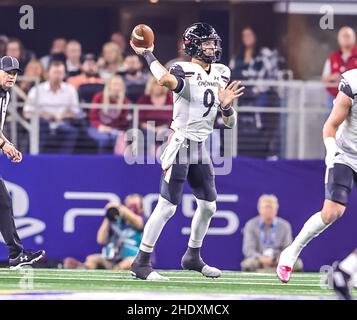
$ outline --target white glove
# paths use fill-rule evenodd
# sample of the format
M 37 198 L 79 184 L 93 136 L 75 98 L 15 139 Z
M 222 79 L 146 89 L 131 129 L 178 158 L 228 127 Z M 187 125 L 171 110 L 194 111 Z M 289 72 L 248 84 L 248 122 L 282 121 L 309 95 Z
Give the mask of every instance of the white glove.
M 328 137 L 324 139 L 324 142 L 326 150 L 325 163 L 327 168 L 332 168 L 334 164 L 334 161 L 337 150 L 337 147 L 335 138 L 331 137 Z

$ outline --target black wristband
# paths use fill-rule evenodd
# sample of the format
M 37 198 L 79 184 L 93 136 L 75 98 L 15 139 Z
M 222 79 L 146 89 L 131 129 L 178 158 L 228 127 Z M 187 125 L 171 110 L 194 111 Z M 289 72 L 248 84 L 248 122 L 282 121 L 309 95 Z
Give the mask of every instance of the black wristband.
M 225 117 L 229 117 L 234 114 L 234 110 L 233 107 L 229 107 L 228 109 L 221 108 L 222 112 L 222 113 Z
M 149 66 L 150 66 L 151 63 L 157 60 L 157 59 L 153 54 L 151 51 L 147 50 L 145 50 L 143 54 L 143 56 L 146 60 Z
M 5 139 L 1 144 L 0 147 L 1 151 L 2 150 L 6 143 Z

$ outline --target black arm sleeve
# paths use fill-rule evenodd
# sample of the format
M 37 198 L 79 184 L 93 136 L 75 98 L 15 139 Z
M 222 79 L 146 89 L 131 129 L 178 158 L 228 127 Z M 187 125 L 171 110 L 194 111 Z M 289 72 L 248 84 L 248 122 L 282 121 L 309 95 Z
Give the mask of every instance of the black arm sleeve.
M 156 58 L 151 51 L 147 50 L 145 50 L 143 54 L 143 56 L 146 60 L 149 66 L 150 66 L 151 63 L 157 60 Z
M 175 93 L 179 93 L 183 88 L 184 85 L 185 73 L 183 69 L 180 65 L 175 64 L 170 68 L 169 72 L 175 76 L 178 82 L 178 83 L 177 87 L 173 90 Z
M 354 99 L 354 95 L 350 86 L 348 82 L 343 78 L 342 79 L 339 84 L 338 89 L 344 93 L 349 97 L 352 99 Z

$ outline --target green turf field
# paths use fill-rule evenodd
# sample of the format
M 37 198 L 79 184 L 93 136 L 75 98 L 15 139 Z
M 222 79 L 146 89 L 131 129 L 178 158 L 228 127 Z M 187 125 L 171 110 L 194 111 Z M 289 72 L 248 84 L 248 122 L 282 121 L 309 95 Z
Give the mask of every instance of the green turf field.
M 128 271 L 84 270 L 38 269 L 26 269 L 18 270 L 0 269 L 0 299 L 106 299 L 335 299 L 335 294 L 321 285 L 321 275 L 317 273 L 295 273 L 289 284 L 281 284 L 274 274 L 230 272 L 224 272 L 222 277 L 218 279 L 208 279 L 198 273 L 185 271 L 161 271 L 162 275 L 169 277 L 170 281 L 162 282 L 144 281 L 132 279 Z

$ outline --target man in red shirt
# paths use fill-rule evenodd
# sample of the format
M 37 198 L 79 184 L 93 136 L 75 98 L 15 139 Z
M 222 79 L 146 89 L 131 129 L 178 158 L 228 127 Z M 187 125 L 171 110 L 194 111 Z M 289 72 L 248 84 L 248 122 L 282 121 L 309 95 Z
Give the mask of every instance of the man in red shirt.
M 327 87 L 328 95 L 328 107 L 332 109 L 333 101 L 337 95 L 338 89 L 336 84 L 340 81 L 341 74 L 351 69 L 357 68 L 357 56 L 356 35 L 353 29 L 347 26 L 344 26 L 339 30 L 338 35 L 338 41 L 339 49 L 331 53 L 329 57 L 325 63 L 321 80 L 325 83 L 334 85 L 330 87 Z

